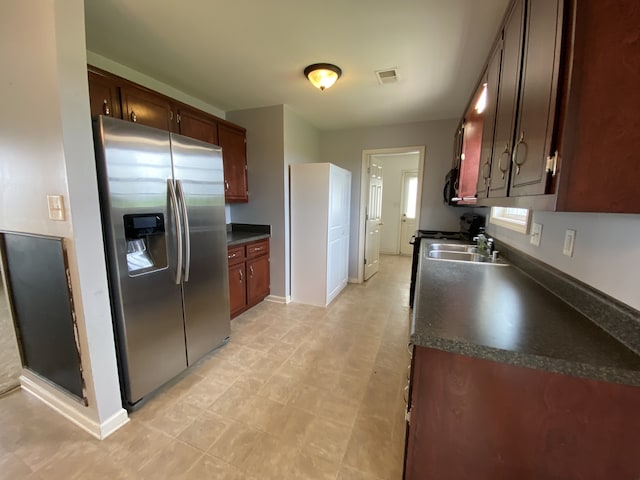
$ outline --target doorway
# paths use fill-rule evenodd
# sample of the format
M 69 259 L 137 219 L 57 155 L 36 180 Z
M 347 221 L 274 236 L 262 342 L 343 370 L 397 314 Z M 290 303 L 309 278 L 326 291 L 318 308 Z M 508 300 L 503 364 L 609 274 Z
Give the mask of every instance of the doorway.
M 418 193 L 417 189 L 418 181 L 418 170 L 402 170 L 402 183 L 401 210 L 401 218 L 398 230 L 399 240 L 399 254 L 404 255 L 412 255 L 413 249 L 410 240 L 416 229 L 416 221 L 417 201 Z
M 418 227 L 420 212 L 425 151 L 424 146 L 364 150 L 362 156 L 361 191 L 358 254 L 358 282 L 362 283 L 376 273 L 379 262 L 375 262 L 380 253 L 401 254 L 409 251 L 402 248 L 401 243 L 408 243 L 408 239 Z M 381 201 L 381 215 L 377 217 L 376 202 Z M 412 195 L 414 199 L 413 206 L 408 198 Z M 377 177 L 372 180 L 372 176 L 380 177 L 379 186 Z

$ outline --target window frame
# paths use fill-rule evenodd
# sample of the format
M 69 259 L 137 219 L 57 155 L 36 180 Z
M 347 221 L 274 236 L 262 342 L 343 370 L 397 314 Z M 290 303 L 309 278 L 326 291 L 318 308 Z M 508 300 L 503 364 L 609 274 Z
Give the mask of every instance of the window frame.
M 492 207 L 489 220 L 491 224 L 497 225 L 526 235 L 529 233 L 532 215 L 532 211 L 527 209 L 514 208 L 510 207 Z M 518 213 L 514 212 L 515 210 L 519 211 Z

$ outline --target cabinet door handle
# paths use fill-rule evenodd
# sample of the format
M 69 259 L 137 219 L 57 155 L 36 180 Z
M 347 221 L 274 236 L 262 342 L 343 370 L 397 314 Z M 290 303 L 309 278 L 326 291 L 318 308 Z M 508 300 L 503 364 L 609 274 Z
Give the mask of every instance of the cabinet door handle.
M 253 278 L 254 276 L 254 270 L 252 264 L 249 268 L 250 278 Z
M 243 280 L 243 273 L 241 269 L 238 269 L 239 275 L 239 281 L 242 282 Z
M 501 154 L 499 158 L 498 167 L 501 173 L 501 178 L 504 180 L 507 172 L 508 170 L 510 154 L 509 149 L 509 144 L 505 144 L 505 148 L 502 154 Z M 506 165 L 503 169 L 503 160 L 505 160 L 506 158 Z
M 238 255 L 235 252 L 233 253 L 228 255 L 228 259 L 231 259 L 236 257 Z
M 520 167 L 526 162 L 527 154 L 527 145 L 525 141 L 525 134 L 522 130 L 520 138 L 514 149 L 513 153 L 512 162 L 516 168 L 516 175 L 520 174 Z M 524 152 L 523 155 L 519 156 L 520 151 Z M 520 156 L 523 160 L 519 161 Z
M 134 111 L 131 111 L 130 116 L 131 121 L 133 122 L 137 122 L 137 117 Z
M 229 183 L 226 179 L 224 182 L 225 187 L 225 191 L 228 191 L 229 189 Z
M 485 184 L 485 186 L 488 186 L 490 177 L 491 175 L 491 157 L 488 157 L 482 168 L 482 176 L 484 180 Z
M 110 110 L 107 99 L 104 99 L 103 104 L 103 114 L 106 115 L 110 115 Z

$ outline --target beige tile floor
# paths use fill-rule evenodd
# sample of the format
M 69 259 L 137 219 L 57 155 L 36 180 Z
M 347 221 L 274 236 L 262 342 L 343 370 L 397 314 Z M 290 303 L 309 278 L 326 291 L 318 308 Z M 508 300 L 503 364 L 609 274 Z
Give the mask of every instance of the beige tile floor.
M 297 304 L 282 305 L 265 301 L 233 321 L 231 342 L 203 360 L 179 381 L 166 388 L 130 417 L 132 421 L 101 443 L 56 414 L 25 392 L 18 391 L 0 399 L 0 477 L 10 479 L 230 479 L 279 479 L 376 480 L 401 479 L 404 442 L 403 393 L 409 359 L 406 348 L 411 313 L 407 307 L 410 258 L 383 255 L 381 271 L 364 285 L 349 285 L 327 309 Z

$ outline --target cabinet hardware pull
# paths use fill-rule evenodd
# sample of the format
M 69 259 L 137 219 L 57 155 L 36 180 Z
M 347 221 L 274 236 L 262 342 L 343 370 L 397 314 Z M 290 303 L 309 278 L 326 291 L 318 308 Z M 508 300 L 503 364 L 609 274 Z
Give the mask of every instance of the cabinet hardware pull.
M 229 183 L 226 179 L 224 182 L 225 187 L 225 191 L 228 191 L 229 189 Z
M 137 117 L 134 111 L 131 111 L 130 117 L 132 122 L 137 122 Z
M 174 116 L 173 111 L 170 111 L 169 114 L 169 120 L 172 121 L 173 121 Z
M 512 158 L 512 162 L 516 168 L 516 175 L 520 174 L 520 167 L 526 162 L 527 152 L 527 145 L 525 141 L 524 142 L 525 134 L 522 130 L 519 140 L 514 149 Z M 524 147 L 524 153 L 522 156 L 522 161 L 518 161 L 519 153 Z
M 482 175 L 484 180 L 485 186 L 488 186 L 490 177 L 491 175 L 491 157 L 488 157 L 486 162 L 485 162 L 483 166 Z
M 254 276 L 254 270 L 252 264 L 249 268 L 250 276 L 250 278 L 253 278 Z
M 103 102 L 103 111 L 104 115 L 110 115 L 110 109 L 108 105 L 108 100 L 105 99 Z
M 241 269 L 238 270 L 239 274 L 239 279 L 241 283 L 243 280 L 243 273 Z
M 555 177 L 557 167 L 558 151 L 559 150 L 556 150 L 553 156 L 548 156 L 547 158 L 546 167 L 546 171 L 551 173 L 553 177 L 554 175 Z
M 509 151 L 509 144 L 505 144 L 505 148 L 503 152 L 500 156 L 499 158 L 498 167 L 501 173 L 501 179 L 504 180 L 507 172 L 508 170 L 510 154 Z M 504 169 L 503 166 L 503 159 L 506 159 L 506 166 Z

